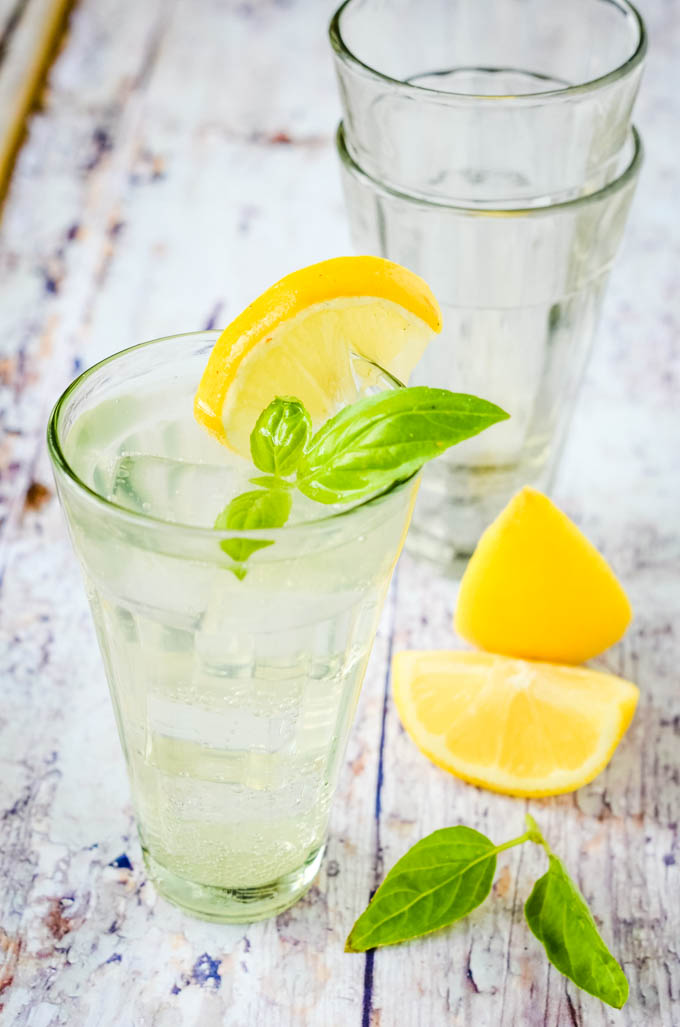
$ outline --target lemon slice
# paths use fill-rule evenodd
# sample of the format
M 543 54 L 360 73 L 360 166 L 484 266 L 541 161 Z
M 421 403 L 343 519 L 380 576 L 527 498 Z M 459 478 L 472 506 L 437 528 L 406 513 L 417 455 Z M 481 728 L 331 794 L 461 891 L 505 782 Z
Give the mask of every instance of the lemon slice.
M 467 781 L 492 790 L 518 796 L 547 796 L 573 791 L 591 780 L 605 767 L 633 717 L 639 692 L 635 685 L 613 675 L 570 666 L 527 661 L 486 653 L 445 651 L 423 652 L 407 651 L 396 654 L 393 663 L 394 698 L 403 725 L 420 750 L 436 764 Z
M 293 395 L 303 401 L 316 425 L 358 396 L 359 386 L 354 354 L 380 365 L 405 383 L 431 337 L 441 329 L 441 313 L 431 290 L 421 278 L 398 264 L 373 256 L 333 258 L 296 271 L 272 286 L 240 314 L 218 337 L 195 396 L 194 411 L 197 421 L 241 455 L 249 455 L 249 437 L 257 417 L 276 395 Z

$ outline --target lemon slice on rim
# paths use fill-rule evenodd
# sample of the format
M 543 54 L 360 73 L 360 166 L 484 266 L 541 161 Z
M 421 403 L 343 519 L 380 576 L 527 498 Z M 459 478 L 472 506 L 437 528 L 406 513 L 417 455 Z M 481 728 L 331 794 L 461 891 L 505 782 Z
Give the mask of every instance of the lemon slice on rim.
M 572 791 L 589 782 L 605 767 L 633 717 L 639 693 L 635 685 L 619 677 L 585 668 L 521 660 L 488 653 L 445 651 L 404 651 L 396 654 L 393 663 L 393 685 L 395 702 L 404 727 L 421 751 L 439 766 L 473 784 L 516 796 L 546 796 Z
M 359 390 L 353 355 L 364 357 L 405 382 L 432 336 L 441 330 L 441 313 L 431 290 L 420 277 L 398 264 L 378 257 L 337 257 L 293 272 L 271 287 L 242 312 L 220 335 L 211 353 L 194 400 L 195 418 L 221 441 L 242 455 L 249 455 L 249 436 L 258 416 L 276 395 L 294 395 L 304 403 L 317 426 L 343 406 L 357 399 Z

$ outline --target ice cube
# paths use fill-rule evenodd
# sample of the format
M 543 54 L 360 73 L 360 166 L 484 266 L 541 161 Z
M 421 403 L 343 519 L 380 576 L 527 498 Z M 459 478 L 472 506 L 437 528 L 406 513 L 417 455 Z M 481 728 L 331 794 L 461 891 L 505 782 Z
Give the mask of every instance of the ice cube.
M 205 464 L 195 464 L 159 456 L 141 454 L 121 456 L 115 467 L 109 499 L 125 508 L 171 522 L 211 528 L 217 515 L 234 495 L 248 487 L 247 482 L 238 471 L 230 467 Z
M 175 418 L 156 417 L 137 425 L 135 431 L 124 436 L 119 443 L 119 455 L 124 456 L 156 456 L 194 464 L 206 464 L 216 466 L 234 462 L 235 456 L 203 429 L 190 417 L 184 413 L 180 416 Z

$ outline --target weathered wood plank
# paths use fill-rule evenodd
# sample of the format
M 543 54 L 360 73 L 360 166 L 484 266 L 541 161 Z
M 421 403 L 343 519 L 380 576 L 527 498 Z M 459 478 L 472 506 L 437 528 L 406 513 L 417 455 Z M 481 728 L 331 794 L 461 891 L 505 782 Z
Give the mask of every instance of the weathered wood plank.
M 49 403 L 80 361 L 89 363 L 133 340 L 219 321 L 289 267 L 347 248 L 328 127 L 294 107 L 284 68 L 267 71 L 277 102 L 263 96 L 245 119 L 236 104 L 221 110 L 226 39 L 237 55 L 246 34 L 257 66 L 262 15 L 275 37 L 285 20 L 292 37 L 307 20 L 305 7 L 279 12 L 272 6 L 251 14 L 216 5 L 197 13 L 190 4 L 145 8 L 141 26 L 135 4 L 116 5 L 116 34 L 110 32 L 114 6 L 83 4 L 74 20 L 71 45 L 55 68 L 47 114 L 32 125 L 56 151 L 50 170 L 61 196 L 38 206 L 26 193 L 8 207 L 5 251 L 24 262 L 4 288 L 15 297 L 16 327 L 28 323 L 27 353 L 8 324 L 4 339 L 11 362 L 8 425 L 19 425 L 22 435 L 6 434 L 15 468 L 7 483 L 9 556 L 3 596 L 6 610 L 22 611 L 8 625 L 7 667 L 23 666 L 14 677 L 12 733 L 33 757 L 13 763 L 6 806 L 25 795 L 11 819 L 17 830 L 5 867 L 26 866 L 24 875 L 10 871 L 16 890 L 1 919 L 9 938 L 23 940 L 23 955 L 5 999 L 7 1014 L 21 1024 L 39 1016 L 65 1023 L 136 1023 L 180 1014 L 192 1023 L 234 1014 L 236 1023 L 259 1019 L 269 1009 L 282 1025 L 318 1015 L 342 1023 L 341 1009 L 360 1007 L 364 969 L 348 960 L 338 973 L 339 945 L 327 963 L 324 939 L 343 937 L 348 929 L 347 898 L 359 905 L 370 866 L 370 830 L 365 830 L 366 859 L 348 859 L 363 802 L 370 822 L 373 783 L 336 808 L 333 843 L 319 888 L 291 914 L 250 934 L 189 921 L 163 904 L 136 900 L 149 894 L 131 827 L 124 775 L 85 605 L 78 599 L 58 616 L 40 591 L 59 579 L 60 593 L 79 595 L 80 587 L 55 503 L 24 515 L 24 495 L 29 479 L 49 480 L 44 454 L 34 461 Z M 31 662 L 39 637 L 52 682 L 64 682 L 59 703 L 66 716 L 55 721 L 52 703 L 39 707 L 35 678 L 45 671 Z M 67 797 L 80 779 L 101 776 L 97 753 L 109 768 L 106 785 L 74 816 Z M 372 746 L 355 734 L 345 789 L 350 792 Z M 177 92 L 177 68 L 186 68 L 196 47 L 206 71 Z M 53 324 L 52 364 L 31 359 L 47 320 Z M 13 196 L 28 186 L 32 140 L 22 156 Z M 49 773 L 49 797 L 33 794 L 53 751 L 60 753 Z M 78 752 L 85 713 L 92 763 L 84 767 Z M 50 844 L 42 844 L 40 802 L 50 803 Z M 232 35 L 214 37 L 215 18 L 228 17 Z M 106 866 L 126 849 L 134 870 Z M 67 967 L 77 951 L 83 969 L 79 984 Z M 320 49 L 311 76 L 328 61 Z M 329 65 L 325 69 L 329 98 L 334 89 Z M 106 960 L 124 951 L 125 966 Z M 307 222 L 307 238 L 292 243 Z M 150 974 L 151 950 L 159 973 Z M 83 994 L 86 975 L 95 985 Z M 371 708 L 369 687 L 363 708 Z
M 375 1023 L 397 1023 L 402 995 L 420 995 L 417 1024 L 586 1025 L 673 1025 L 680 1020 L 680 962 L 676 942 L 680 912 L 677 860 L 680 813 L 680 695 L 678 674 L 680 595 L 680 460 L 677 397 L 680 366 L 677 323 L 667 303 L 677 288 L 677 268 L 667 255 L 677 248 L 677 235 L 667 216 L 677 189 L 674 168 L 679 149 L 670 124 L 680 116 L 677 99 L 668 97 L 674 54 L 680 41 L 680 21 L 659 5 L 644 6 L 654 44 L 639 109 L 639 125 L 650 134 L 646 168 L 620 260 L 614 271 L 599 341 L 577 409 L 558 484 L 557 497 L 614 564 L 630 593 L 637 617 L 625 640 L 596 663 L 638 682 L 643 693 L 635 721 L 605 773 L 574 795 L 527 804 L 573 871 L 630 979 L 631 999 L 621 1014 L 609 1010 L 547 969 L 542 951 L 523 923 L 522 905 L 543 865 L 539 852 L 511 850 L 500 864 L 493 898 L 465 924 L 404 949 L 376 954 L 371 1002 Z M 434 768 L 409 744 L 390 702 L 387 719 L 387 767 L 379 835 L 386 869 L 422 834 L 449 823 L 465 822 L 501 841 L 521 833 L 524 804 L 463 785 Z M 451 585 L 403 558 L 400 567 L 394 647 L 436 648 L 456 645 L 451 620 L 455 596 Z
M 575 796 L 530 804 L 548 835 L 576 873 L 631 981 L 631 1001 L 623 1014 L 613 1014 L 551 973 L 520 915 L 532 876 L 542 869 L 540 853 L 512 851 L 500 864 L 493 898 L 466 923 L 421 943 L 364 957 L 343 955 L 344 937 L 383 872 L 423 831 L 463 821 L 500 838 L 520 830 L 525 804 L 465 786 L 427 764 L 402 732 L 385 689 L 391 647 L 450 645 L 455 586 L 405 557 L 374 653 L 334 810 L 327 862 L 310 896 L 274 922 L 230 929 L 193 921 L 156 899 L 144 876 L 104 678 L 78 576 L 56 501 L 33 483 L 50 484 L 42 437 L 50 404 L 76 369 L 139 339 L 222 323 L 272 280 L 291 268 L 348 248 L 331 138 L 338 107 L 324 32 L 332 4 L 163 0 L 80 0 L 65 48 L 53 69 L 44 109 L 35 115 L 19 159 L 0 229 L 0 568 L 3 578 L 0 656 L 3 690 L 0 726 L 0 1004 L 11 1027 L 182 1027 L 268 1023 L 270 1027 L 496 1025 L 671 1027 L 680 1017 L 678 846 L 678 571 L 677 414 L 678 336 L 671 305 L 678 288 L 670 219 L 676 171 L 671 63 L 680 26 L 660 0 L 646 4 L 655 49 L 641 105 L 641 122 L 652 141 L 628 239 L 614 276 L 599 345 L 570 436 L 558 496 L 608 554 L 630 589 L 639 617 L 624 644 L 606 655 L 604 664 L 641 682 L 644 701 L 632 728 L 606 774 Z
M 6 0 L 0 15 L 0 201 L 3 196 L 14 158 L 24 130 L 25 119 L 35 101 L 53 49 L 64 26 L 67 13 L 74 0 Z
M 18 517 L 55 387 L 72 375 L 76 348 L 87 326 L 88 308 L 111 242 L 112 189 L 120 177 L 119 162 L 109 149 L 110 124 L 118 124 L 132 105 L 128 103 L 135 77 L 146 62 L 150 38 L 159 29 L 161 4 L 152 2 L 143 5 L 137 18 L 125 17 L 121 4 L 100 5 L 101 22 L 85 9 L 76 12 L 68 45 L 53 74 L 45 108 L 31 119 L 29 139 L 19 158 L 0 229 L 0 288 L 4 312 L 0 328 L 1 437 L 0 524 L 12 510 Z M 97 76 L 92 76 L 93 53 L 97 64 Z M 109 39 L 109 48 L 97 44 L 103 37 Z

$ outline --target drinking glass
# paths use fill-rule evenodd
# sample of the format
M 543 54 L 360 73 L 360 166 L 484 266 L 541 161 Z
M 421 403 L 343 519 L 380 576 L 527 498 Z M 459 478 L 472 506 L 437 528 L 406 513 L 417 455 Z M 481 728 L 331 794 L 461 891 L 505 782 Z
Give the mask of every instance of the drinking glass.
M 497 208 L 542 204 L 549 205 L 598 190 L 615 176 L 618 157 L 628 135 L 633 104 L 639 86 L 647 44 L 643 21 L 628 0 L 368 0 L 346 0 L 332 19 L 330 33 L 343 110 L 346 146 L 353 161 L 375 180 L 398 191 L 464 206 L 487 205 Z
M 511 209 L 463 207 L 399 192 L 372 178 L 353 161 L 342 124 L 336 137 L 352 237 L 357 251 L 382 255 L 414 269 L 429 282 L 442 307 L 444 329 L 429 346 L 411 378 L 411 384 L 430 384 L 483 396 L 505 408 L 511 418 L 454 448 L 426 468 L 406 547 L 456 570 L 459 558 L 469 556 L 483 528 L 493 519 L 516 489 L 527 483 L 549 489 L 593 338 L 610 268 L 622 235 L 642 159 L 641 141 L 634 129 L 620 154 L 614 179 L 595 192 L 559 203 Z
M 218 333 L 207 332 L 158 340 L 114 355 L 82 374 L 63 394 L 49 419 L 48 442 L 58 490 L 82 569 L 109 684 L 147 868 L 160 893 L 178 905 L 208 920 L 241 922 L 272 916 L 293 903 L 310 885 L 322 860 L 331 801 L 385 593 L 408 526 L 417 484 L 415 477 L 345 512 L 327 516 L 277 529 L 229 532 L 157 519 L 152 510 L 178 507 L 186 498 L 180 483 L 200 489 L 204 501 L 227 480 L 188 449 L 185 435 L 174 421 L 178 382 L 186 395 L 187 409 Z M 112 473 L 118 479 L 124 458 L 127 488 L 135 487 L 139 510 L 125 508 L 108 495 Z M 220 545 L 238 538 L 262 545 L 247 559 L 245 576 Z M 152 396 L 166 396 L 167 423 L 152 417 Z M 374 388 L 399 387 L 386 374 L 362 376 Z

